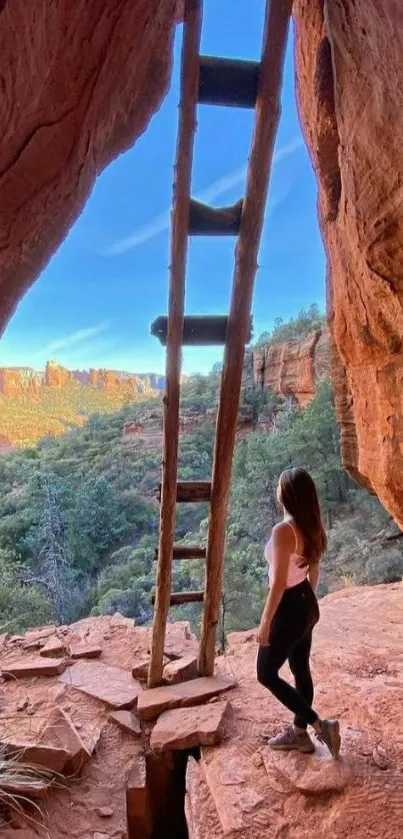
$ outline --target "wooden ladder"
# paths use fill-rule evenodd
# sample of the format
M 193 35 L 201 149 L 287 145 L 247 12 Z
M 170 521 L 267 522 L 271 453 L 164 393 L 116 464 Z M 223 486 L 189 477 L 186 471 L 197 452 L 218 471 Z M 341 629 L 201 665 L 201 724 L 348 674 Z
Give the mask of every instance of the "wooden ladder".
M 177 603 L 204 601 L 198 665 L 200 675 L 212 675 L 214 671 L 215 645 L 222 593 L 224 545 L 232 463 L 235 441 L 245 346 L 250 339 L 252 298 L 273 152 L 280 112 L 280 95 L 292 0 L 267 0 L 261 62 L 243 61 L 199 55 L 203 0 L 185 0 L 184 29 L 182 51 L 180 103 L 171 234 L 171 257 L 168 316 L 158 318 L 150 329 L 167 348 L 164 406 L 162 483 L 160 489 L 160 523 L 153 630 L 148 684 L 151 688 L 161 684 L 166 630 L 169 606 Z M 192 199 L 190 195 L 197 104 L 255 108 L 255 122 L 247 173 L 245 197 L 232 207 L 215 209 Z M 212 482 L 177 482 L 180 392 L 181 349 L 184 344 L 205 345 L 211 343 L 225 345 L 216 430 Z M 188 238 L 195 235 L 214 236 L 230 235 L 238 237 L 229 317 L 185 316 L 185 284 Z M 210 502 L 207 548 L 174 546 L 176 503 Z M 172 559 L 206 558 L 205 592 L 171 592 Z

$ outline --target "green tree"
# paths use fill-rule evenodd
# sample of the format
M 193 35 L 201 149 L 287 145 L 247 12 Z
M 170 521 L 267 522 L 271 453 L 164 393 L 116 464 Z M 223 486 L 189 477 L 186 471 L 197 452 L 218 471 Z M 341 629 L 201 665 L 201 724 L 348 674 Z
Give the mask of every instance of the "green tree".
M 83 571 L 92 574 L 102 569 L 111 550 L 123 540 L 127 527 L 127 523 L 119 505 L 117 496 L 112 486 L 104 476 L 99 476 L 94 479 L 83 483 L 78 493 L 75 507 L 71 523 L 71 538 L 78 567 Z
M 153 610 L 151 600 L 151 593 L 154 583 L 154 568 L 153 557 L 155 549 L 155 541 L 145 536 L 136 549 L 127 546 L 120 549 L 110 557 L 111 565 L 101 573 L 98 583 L 91 593 L 92 615 L 107 614 L 119 611 L 126 615 L 135 619 L 136 623 L 140 625 L 148 622 L 152 618 Z
M 72 619 L 73 615 L 72 608 L 74 596 L 74 576 L 71 563 L 71 558 L 66 539 L 66 527 L 60 501 L 60 490 L 55 476 L 51 474 L 45 474 L 41 479 L 43 506 L 39 524 L 31 541 L 33 554 L 33 560 L 30 564 L 34 571 L 27 571 L 24 577 L 26 583 L 31 582 L 45 591 L 52 604 L 55 617 L 62 623 Z
M 0 549 L 0 625 L 3 631 L 9 631 L 15 633 L 25 632 L 28 628 L 48 623 L 54 619 L 53 607 L 51 601 L 37 585 L 25 584 L 22 579 L 26 570 L 18 565 L 17 558 L 6 551 Z

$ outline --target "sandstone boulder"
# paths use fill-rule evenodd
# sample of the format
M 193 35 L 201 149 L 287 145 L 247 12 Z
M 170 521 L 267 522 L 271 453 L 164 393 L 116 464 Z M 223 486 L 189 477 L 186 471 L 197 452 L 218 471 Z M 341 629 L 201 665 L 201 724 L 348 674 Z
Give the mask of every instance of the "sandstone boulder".
M 147 680 L 150 662 L 150 657 L 149 655 L 142 658 L 136 662 L 132 669 L 132 676 L 137 679 Z
M 154 720 L 164 711 L 180 707 L 193 706 L 208 702 L 210 699 L 235 687 L 237 682 L 232 678 L 227 676 L 203 677 L 179 684 L 145 690 L 139 695 L 138 706 L 138 713 L 145 720 Z
M 48 638 L 49 639 L 42 648 L 40 652 L 40 656 L 49 657 L 61 655 L 67 655 L 67 650 L 65 644 L 56 636 Z
M 175 710 L 167 711 L 159 717 L 151 735 L 150 745 L 153 749 L 158 751 L 186 749 L 191 749 L 200 746 L 212 746 L 217 745 L 222 741 L 225 730 L 225 717 L 229 709 L 229 702 L 205 705 L 201 707 L 180 708 Z
M 197 661 L 197 657 L 193 655 L 187 655 L 182 658 L 172 661 L 166 665 L 163 670 L 163 682 L 166 684 L 174 684 L 196 678 L 198 672 Z
M 102 653 L 102 647 L 96 644 L 88 644 L 82 643 L 80 644 L 73 644 L 70 649 L 70 655 L 72 659 L 90 659 L 99 658 Z
M 352 780 L 350 767 L 341 760 L 334 760 L 323 750 L 317 750 L 316 754 L 308 756 L 296 753 L 284 753 L 266 749 L 263 754 L 263 758 L 266 770 L 270 780 L 274 775 L 275 783 L 279 783 L 279 776 L 285 780 L 285 792 L 289 791 L 288 783 L 297 790 L 310 795 L 319 795 L 323 793 L 333 793 L 342 792 Z
M 127 783 L 126 794 L 127 826 L 129 836 L 138 836 L 147 839 L 151 837 L 152 823 L 152 819 L 149 796 L 146 784 L 146 763 L 145 758 L 142 752 L 138 751 L 131 767 Z
M 209 760 L 204 760 L 203 765 L 205 776 L 214 802 L 224 835 L 231 835 L 247 828 L 248 824 L 248 816 L 256 811 L 263 802 L 264 798 L 260 791 L 255 787 L 253 776 L 248 769 L 247 763 L 234 747 L 224 751 L 220 751 Z
M 68 752 L 69 756 L 64 767 L 64 772 L 68 775 L 74 776 L 78 774 L 90 758 L 90 754 L 85 747 L 81 738 L 72 720 L 66 712 L 59 708 L 56 708 L 44 728 L 41 735 L 41 742 L 57 746 Z
M 124 710 L 122 711 L 116 711 L 110 713 L 109 718 L 116 722 L 124 731 L 128 733 L 136 736 L 141 734 L 141 729 L 140 722 L 137 716 L 133 712 Z
M 65 661 L 61 659 L 45 659 L 39 658 L 26 658 L 9 664 L 5 663 L 1 665 L 1 672 L 3 677 L 7 679 L 17 679 L 37 677 L 50 677 L 62 674 L 66 667 Z
M 2 742 L 6 756 L 12 758 L 16 761 L 33 765 L 57 774 L 63 773 L 71 755 L 66 749 L 51 745 L 39 743 L 29 743 L 12 739 Z

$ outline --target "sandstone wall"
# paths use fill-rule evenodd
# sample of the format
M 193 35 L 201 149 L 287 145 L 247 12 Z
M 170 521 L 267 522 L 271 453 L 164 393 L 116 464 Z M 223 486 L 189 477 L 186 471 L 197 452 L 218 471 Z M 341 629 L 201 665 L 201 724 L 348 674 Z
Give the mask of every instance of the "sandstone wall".
M 1 85 L 0 108 L 1 135 L 0 152 L 0 332 L 14 310 L 19 299 L 36 278 L 81 211 L 99 172 L 117 155 L 128 148 L 144 130 L 166 91 L 170 73 L 173 29 L 177 12 L 177 0 L 35 0 L 27 3 L 22 0 L 8 0 L 0 5 L 0 73 Z
M 403 155 L 401 138 L 403 133 L 403 28 L 401 3 L 396 0 L 295 0 L 297 90 L 301 119 L 319 187 L 318 205 L 320 222 L 328 258 L 327 292 L 335 349 L 333 373 L 345 464 L 349 471 L 373 489 L 402 526 L 403 522 Z
M 330 357 L 329 334 L 328 327 L 310 332 L 303 340 L 295 340 L 264 346 L 253 351 L 253 359 L 254 381 L 257 386 L 269 389 L 280 396 L 287 397 L 291 396 L 302 406 L 307 405 L 315 395 L 317 384 L 330 376 Z

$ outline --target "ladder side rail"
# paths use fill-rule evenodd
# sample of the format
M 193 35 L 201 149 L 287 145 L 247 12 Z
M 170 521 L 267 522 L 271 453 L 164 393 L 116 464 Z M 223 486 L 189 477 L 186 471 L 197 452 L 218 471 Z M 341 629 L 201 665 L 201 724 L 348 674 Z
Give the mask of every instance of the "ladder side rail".
M 150 688 L 160 685 L 162 680 L 164 645 L 171 590 L 172 562 L 172 550 L 174 541 L 177 485 L 177 469 L 179 429 L 180 379 L 185 296 L 185 283 L 188 237 L 188 227 L 191 179 L 199 81 L 199 55 L 202 13 L 202 0 L 186 0 L 185 7 L 181 73 L 181 95 L 179 109 L 179 122 L 175 169 L 174 197 L 172 217 L 170 282 L 169 286 L 167 355 L 166 362 L 166 390 L 164 398 L 163 427 L 163 455 L 159 547 L 156 586 L 156 593 L 148 684 Z
M 292 5 L 292 0 L 267 0 L 266 14 L 254 131 L 247 175 L 246 192 L 236 253 L 236 258 L 216 428 L 206 570 L 204 608 L 198 665 L 200 675 L 209 676 L 214 672 L 215 647 L 223 584 L 223 562 L 230 484 L 245 347 L 251 310 L 254 282 L 257 269 L 257 258 L 264 218 L 264 213 L 275 140 L 281 111 L 280 100 L 283 70 Z

